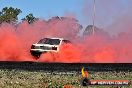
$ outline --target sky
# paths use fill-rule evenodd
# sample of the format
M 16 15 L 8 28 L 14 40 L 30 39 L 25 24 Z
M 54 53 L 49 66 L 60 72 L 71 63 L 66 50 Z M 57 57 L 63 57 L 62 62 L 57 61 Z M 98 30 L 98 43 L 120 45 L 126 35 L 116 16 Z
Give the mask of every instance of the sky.
M 12 6 L 12 7 L 21 9 L 22 11 L 22 12 L 19 16 L 19 20 L 25 17 L 27 14 L 32 13 L 33 13 L 34 16 L 37 17 L 44 19 L 48 19 L 55 16 L 70 16 L 74 17 L 80 21 L 78 22 L 84 26 L 94 23 L 92 22 L 93 6 L 93 0 L 0 0 L 0 10 L 4 7 L 8 6 L 8 7 Z M 103 28 L 104 27 L 106 27 L 110 25 L 120 16 L 126 13 L 127 11 L 132 12 L 130 8 L 132 4 L 132 0 L 96 0 L 96 10 L 95 25 L 96 25 Z

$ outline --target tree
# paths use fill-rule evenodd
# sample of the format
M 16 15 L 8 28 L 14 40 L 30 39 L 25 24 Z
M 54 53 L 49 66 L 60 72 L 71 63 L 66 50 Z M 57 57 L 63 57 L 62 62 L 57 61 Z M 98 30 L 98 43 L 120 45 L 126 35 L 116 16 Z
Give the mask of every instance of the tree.
M 83 36 L 88 36 L 93 35 L 93 25 L 88 25 L 84 31 L 83 34 Z M 104 36 L 109 35 L 107 32 L 102 29 L 98 28 L 99 27 L 94 26 L 95 35 L 106 35 Z
M 20 9 L 11 7 L 6 7 L 1 10 L 3 11 L 0 11 L 0 23 L 6 22 L 7 23 L 14 23 L 12 24 L 17 23 L 18 19 L 18 15 L 22 12 Z
M 35 18 L 31 12 L 30 15 L 29 13 L 26 17 L 22 19 L 22 21 L 26 21 L 30 24 L 39 19 L 37 18 Z

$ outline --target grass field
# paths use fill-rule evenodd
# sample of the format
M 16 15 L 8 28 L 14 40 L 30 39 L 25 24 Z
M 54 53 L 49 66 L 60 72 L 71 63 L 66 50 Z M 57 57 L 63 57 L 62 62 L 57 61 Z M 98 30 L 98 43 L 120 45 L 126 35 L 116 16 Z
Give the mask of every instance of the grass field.
M 36 71 L 31 71 L 17 70 L 13 70 L 3 69 L 5 70 L 0 70 L 0 88 L 63 88 L 64 85 L 71 85 L 72 87 L 73 88 L 132 88 L 132 85 L 128 86 L 117 87 L 115 86 L 94 86 L 84 87 L 80 86 L 80 81 L 79 81 L 82 77 L 80 73 L 74 72 L 67 72 L 67 74 L 63 72 L 55 72 L 51 73 L 42 71 L 34 72 Z M 132 78 L 132 72 L 89 72 L 89 78 L 92 79 L 126 79 L 131 80 Z

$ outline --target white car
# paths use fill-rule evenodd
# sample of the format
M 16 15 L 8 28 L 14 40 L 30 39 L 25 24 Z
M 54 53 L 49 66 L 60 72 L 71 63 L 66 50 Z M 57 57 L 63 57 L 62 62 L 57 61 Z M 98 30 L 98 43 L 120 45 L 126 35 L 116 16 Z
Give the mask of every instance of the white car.
M 38 42 L 37 43 L 32 45 L 30 51 L 30 53 L 34 56 L 39 58 L 42 53 L 51 52 L 59 52 L 60 47 L 62 43 L 70 43 L 70 41 L 69 40 L 65 40 L 62 38 L 44 38 L 42 39 Z

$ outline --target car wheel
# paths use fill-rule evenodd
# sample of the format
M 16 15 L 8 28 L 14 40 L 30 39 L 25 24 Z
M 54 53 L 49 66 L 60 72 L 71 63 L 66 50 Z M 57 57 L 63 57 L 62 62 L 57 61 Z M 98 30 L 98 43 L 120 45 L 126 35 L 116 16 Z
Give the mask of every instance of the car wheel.
M 35 51 L 30 51 L 32 56 L 34 56 L 37 60 L 41 55 L 43 53 Z

